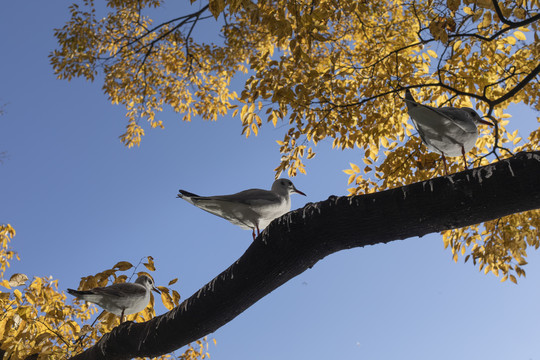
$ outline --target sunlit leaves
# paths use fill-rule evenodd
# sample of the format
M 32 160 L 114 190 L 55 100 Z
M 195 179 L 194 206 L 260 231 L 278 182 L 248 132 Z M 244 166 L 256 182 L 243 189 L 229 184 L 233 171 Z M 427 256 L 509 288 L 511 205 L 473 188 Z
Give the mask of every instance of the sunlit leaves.
M 497 276 L 501 276 L 503 281 L 509 278 L 513 283 L 518 281 L 512 273 L 518 276 L 525 276 L 525 272 L 522 267 L 527 264 L 526 259 L 526 250 L 530 247 L 537 249 L 540 245 L 540 211 L 536 210 L 509 216 L 496 220 L 484 223 L 483 227 L 473 226 L 463 229 L 443 232 L 444 247 L 450 247 L 455 261 L 457 261 L 459 255 L 469 254 L 465 256 L 465 261 L 472 260 L 484 273 L 491 272 Z
M 24 359 L 33 354 L 39 355 L 39 359 L 65 359 L 95 344 L 102 335 L 109 332 L 120 323 L 117 315 L 102 313 L 95 325 L 89 325 L 97 312 L 96 306 L 83 301 L 67 299 L 65 294 L 58 289 L 58 281 L 48 277 L 35 277 L 30 280 L 26 275 L 19 273 L 12 274 L 8 280 L 4 279 L 5 270 L 9 265 L 8 261 L 16 255 L 9 249 L 8 244 L 15 235 L 15 230 L 9 225 L 0 225 L 0 257 L 3 267 L 0 273 L 0 285 L 10 291 L 0 291 L 0 308 L 2 312 L 0 318 L 0 339 L 1 349 L 5 351 L 4 357 L 14 359 Z M 131 274 L 119 274 L 118 272 L 134 269 L 132 264 L 126 261 L 120 261 L 112 268 L 93 275 L 82 277 L 79 289 L 90 289 L 97 286 L 105 286 L 115 283 L 128 281 L 139 274 L 132 270 Z M 193 360 L 207 357 L 207 341 L 203 339 L 197 343 L 197 349 L 190 346 L 179 358 Z M 160 298 L 166 308 L 170 309 L 179 305 L 180 295 L 176 290 L 161 286 L 167 296 Z M 129 315 L 129 320 L 141 322 L 151 319 L 155 314 L 152 301 L 148 307 L 138 314 Z M 173 358 L 173 355 L 164 355 L 157 359 Z M 151 257 L 147 257 L 148 263 L 155 267 Z M 175 278 L 169 282 L 169 286 L 177 282 Z
M 226 113 L 231 101 L 236 98 L 236 93 L 229 89 L 230 80 L 236 71 L 243 71 L 245 59 L 242 55 L 245 51 L 234 53 L 228 48 L 196 43 L 186 36 L 190 31 L 193 22 L 205 18 L 204 14 L 209 12 L 208 6 L 201 8 L 193 7 L 193 13 L 169 25 L 154 26 L 152 20 L 143 14 L 146 7 L 156 7 L 156 3 L 144 1 L 108 1 L 109 12 L 103 17 L 98 19 L 93 1 L 88 1 L 70 6 L 71 18 L 61 29 L 54 30 L 60 47 L 50 55 L 53 67 L 59 78 L 70 80 L 74 77 L 84 77 L 89 80 L 94 80 L 98 74 L 102 74 L 104 83 L 103 89 L 113 104 L 125 105 L 128 122 L 125 133 L 119 138 L 128 147 L 139 145 L 144 131 L 138 120 L 146 118 L 152 128 L 163 128 L 165 124 L 155 116 L 167 105 L 182 115 L 183 120 L 190 121 L 193 116 L 200 116 L 209 120 L 217 120 L 218 116 Z M 210 1 L 210 9 L 216 16 L 223 10 L 224 0 Z M 235 58 L 239 54 L 242 58 L 240 62 Z
M 499 133 L 481 126 L 476 147 L 466 156 L 476 167 L 497 160 L 492 154 L 496 138 L 500 156 L 508 156 L 514 150 L 539 148 L 540 131 L 524 134 L 510 129 L 508 105 L 523 104 L 540 111 L 539 82 L 533 79 L 507 99 L 503 97 L 520 85 L 537 66 L 540 59 L 538 21 L 530 21 L 538 12 L 538 1 L 446 0 L 402 2 L 382 1 L 263 1 L 215 0 L 190 7 L 177 20 L 155 25 L 145 8 L 158 6 L 157 1 L 108 1 L 109 11 L 98 18 L 91 0 L 70 7 L 71 17 L 63 28 L 55 31 L 60 46 L 50 57 L 59 78 L 83 77 L 89 80 L 103 79 L 104 90 L 112 103 L 125 105 L 128 125 L 121 139 L 128 147 L 138 145 L 145 133 L 140 119 L 147 119 L 152 127 L 163 127 L 166 122 L 155 118 L 167 106 L 189 121 L 196 116 L 212 121 L 229 112 L 241 121 L 243 136 L 257 135 L 267 127 L 285 127 L 283 138 L 277 139 L 281 160 L 275 169 L 277 177 L 284 172 L 291 176 L 307 172 L 305 161 L 315 156 L 316 145 L 326 140 L 335 149 L 357 149 L 358 158 L 350 159 L 355 165 L 346 171 L 350 194 L 363 194 L 400 186 L 444 174 L 440 155 L 428 152 L 408 118 L 403 100 L 403 88 L 410 87 L 418 101 L 434 106 L 472 107 L 497 122 Z M 483 270 L 505 274 L 512 271 L 519 277 L 522 268 L 505 266 L 514 256 L 493 255 L 495 247 L 474 249 L 477 263 L 481 263 L 480 252 L 486 253 Z M 466 244 L 467 235 L 476 234 L 480 242 L 501 241 L 493 231 L 479 233 L 472 227 L 455 234 L 455 244 Z M 215 26 L 215 41 L 200 41 L 191 30 L 204 25 Z M 233 76 L 239 72 L 249 72 L 240 95 L 233 91 Z M 449 173 L 463 169 L 462 158 L 448 158 Z M 528 222 L 530 214 L 516 214 L 516 223 Z M 453 255 L 456 260 L 467 246 L 458 249 L 455 245 Z
M 10 262 L 8 262 L 14 258 L 18 259 L 18 255 L 14 252 L 8 249 L 8 245 L 11 240 L 15 235 L 16 233 L 13 227 L 9 224 L 0 224 L 0 268 L 2 273 L 4 273 L 6 269 L 10 266 Z

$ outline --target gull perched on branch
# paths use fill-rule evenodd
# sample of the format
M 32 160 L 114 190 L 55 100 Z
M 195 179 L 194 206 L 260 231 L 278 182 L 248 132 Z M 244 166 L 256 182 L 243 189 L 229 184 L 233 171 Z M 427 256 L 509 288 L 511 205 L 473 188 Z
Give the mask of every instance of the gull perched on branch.
M 71 289 L 67 289 L 68 293 L 80 299 L 97 304 L 105 310 L 114 314 L 120 316 L 122 323 L 124 315 L 136 314 L 146 308 L 150 300 L 150 291 L 153 290 L 160 294 L 160 291 L 155 288 L 153 279 L 147 275 L 141 275 L 136 279 L 134 283 L 119 283 L 104 287 L 98 287 L 91 290 L 82 291 Z
M 484 120 L 471 108 L 457 108 L 451 107 L 435 108 L 430 106 L 417 103 L 407 88 L 405 95 L 405 100 L 409 114 L 422 140 L 430 150 L 442 155 L 444 165 L 445 173 L 447 173 L 445 156 L 454 157 L 462 155 L 467 170 L 467 163 L 465 155 L 468 152 L 474 147 L 478 136 L 477 125 L 482 124 L 493 126 L 492 123 Z
M 201 209 L 223 218 L 235 225 L 237 225 L 244 229 L 251 229 L 254 241 L 256 237 L 255 230 L 257 230 L 257 237 L 260 233 L 260 229 L 264 229 L 272 220 L 281 216 L 290 211 L 291 207 L 290 194 L 297 193 L 305 196 L 305 194 L 297 189 L 289 179 L 278 179 L 273 184 L 271 190 L 253 189 L 246 190 L 230 195 L 206 196 L 200 196 L 180 189 L 177 197 L 185 200 Z

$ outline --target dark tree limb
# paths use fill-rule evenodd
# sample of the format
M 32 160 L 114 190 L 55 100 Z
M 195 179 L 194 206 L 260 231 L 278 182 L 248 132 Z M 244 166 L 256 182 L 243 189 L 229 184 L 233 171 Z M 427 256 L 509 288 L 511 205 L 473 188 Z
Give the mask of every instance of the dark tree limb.
M 106 335 L 93 347 L 71 359 L 129 359 L 133 357 L 156 356 L 170 352 L 215 331 L 233 319 L 256 302 L 292 278 L 303 272 L 325 257 L 340 250 L 390 242 L 480 223 L 511 214 L 540 208 L 540 151 L 519 154 L 494 164 L 373 194 L 350 197 L 331 196 L 327 201 L 307 204 L 304 208 L 293 211 L 271 223 L 236 262 L 176 308 L 145 323 L 125 322 Z
M 527 19 L 518 22 L 514 22 L 509 20 L 504 16 L 500 7 L 497 0 L 492 0 L 492 3 L 494 7 L 495 11 L 497 15 L 501 21 L 502 22 L 507 25 L 514 28 L 517 27 L 525 26 L 536 21 L 540 20 L 540 14 L 537 14 Z

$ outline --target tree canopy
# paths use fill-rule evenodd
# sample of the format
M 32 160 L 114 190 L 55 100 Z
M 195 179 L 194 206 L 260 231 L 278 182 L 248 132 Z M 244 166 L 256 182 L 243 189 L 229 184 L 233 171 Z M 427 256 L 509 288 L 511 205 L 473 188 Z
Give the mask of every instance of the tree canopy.
M 241 118 L 244 136 L 253 136 L 264 130 L 263 124 L 285 124 L 289 127 L 284 138 L 279 140 L 281 159 L 275 176 L 287 171 L 290 176 L 306 172 L 304 161 L 314 156 L 316 144 L 328 138 L 337 149 L 361 148 L 364 155 L 362 167 L 353 163 L 348 170 L 351 194 L 365 194 L 428 179 L 443 173 L 439 155 L 427 153 L 408 118 L 402 97 L 404 89 L 414 89 L 418 101 L 438 106 L 474 107 L 497 124 L 494 130 L 482 128 L 476 147 L 469 155 L 474 165 L 483 165 L 518 151 L 538 149 L 540 129 L 524 134 L 509 129 L 531 119 L 511 119 L 510 104 L 521 104 L 540 111 L 538 80 L 539 64 L 538 1 L 456 0 L 396 1 L 265 1 L 217 0 L 206 3 L 192 2 L 193 9 L 156 24 L 146 12 L 161 5 L 162 1 L 107 1 L 107 9 L 97 9 L 92 0 L 71 5 L 71 19 L 55 33 L 60 46 L 51 55 L 51 62 L 59 78 L 84 77 L 89 80 L 99 79 L 112 103 L 126 106 L 128 125 L 121 139 L 128 147 L 139 144 L 145 131 L 139 120 L 146 119 L 153 128 L 166 126 L 156 116 L 167 105 L 188 122 L 195 116 L 215 120 L 229 111 Z M 483 269 L 516 281 L 515 275 L 523 275 L 527 247 L 538 248 L 539 212 L 530 212 L 443 233 L 444 244 L 451 248 L 456 260 L 459 254 L 465 254 Z M 217 21 L 215 42 L 196 39 L 197 27 Z M 240 73 L 248 74 L 239 96 L 231 82 Z M 452 173 L 463 166 L 456 157 L 449 168 Z
M 517 0 L 331 1 L 276 1 L 215 0 L 191 3 L 191 7 L 169 18 L 158 12 L 164 2 L 156 0 L 108 0 L 105 7 L 88 0 L 82 0 L 70 6 L 71 17 L 63 27 L 55 30 L 59 47 L 50 54 L 51 65 L 60 79 L 84 78 L 103 83 L 103 90 L 113 104 L 121 104 L 126 108 L 127 128 L 119 138 L 128 147 L 140 144 L 146 128 L 164 128 L 168 123 L 159 117 L 162 109 L 171 108 L 186 122 L 198 117 L 214 121 L 230 112 L 241 121 L 243 134 L 249 138 L 271 126 L 287 126 L 287 133 L 278 142 L 282 160 L 275 169 L 277 177 L 284 172 L 291 176 L 307 172 L 306 160 L 315 156 L 317 143 L 330 140 L 335 149 L 361 149 L 364 165 L 353 164 L 345 171 L 349 176 L 350 195 L 366 195 L 425 181 L 444 173 L 439 155 L 428 153 L 410 122 L 403 99 L 404 89 L 411 89 L 417 101 L 435 106 L 474 107 L 495 124 L 494 129 L 481 128 L 481 135 L 468 157 L 474 166 L 483 166 L 513 156 L 515 152 L 539 150 L 540 126 L 527 134 L 516 130 L 522 123 L 535 120 L 512 118 L 512 104 L 540 110 L 538 76 L 540 71 L 538 26 L 540 17 L 538 0 Z M 451 249 L 456 261 L 461 254 L 483 270 L 514 282 L 525 273 L 527 249 L 540 247 L 540 212 L 535 204 L 523 208 L 514 203 L 510 210 L 497 213 L 500 217 L 474 217 L 479 222 L 457 221 L 429 229 L 442 232 L 444 244 Z M 197 37 L 197 29 L 206 23 L 216 28 L 215 41 Z M 454 158 L 449 167 L 451 173 L 463 169 L 459 158 Z M 491 177 L 490 170 L 486 170 L 485 178 L 476 176 L 474 186 Z M 487 198 L 479 195 L 480 206 L 486 206 Z M 497 178 L 501 181 L 512 177 L 512 172 Z M 496 187 L 498 197 L 505 192 L 504 187 Z M 244 81 L 241 91 L 237 86 L 238 79 Z M 503 169 L 500 164 L 486 169 Z M 439 199 L 452 200 L 441 193 Z

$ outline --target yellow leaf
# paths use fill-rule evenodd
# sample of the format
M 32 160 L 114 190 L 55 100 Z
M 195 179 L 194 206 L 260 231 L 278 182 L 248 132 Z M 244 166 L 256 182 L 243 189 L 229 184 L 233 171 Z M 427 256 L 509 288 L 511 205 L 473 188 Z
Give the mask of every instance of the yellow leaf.
M 224 9 L 225 7 L 225 1 L 223 0 L 210 0 L 209 3 L 209 9 L 216 20 Z
M 34 340 L 36 344 L 37 345 L 47 338 L 52 337 L 50 333 L 49 332 L 45 332 L 37 336 Z
M 151 271 L 155 271 L 156 270 L 154 265 L 153 262 L 151 263 L 143 263 L 143 264 L 147 269 Z
M 172 293 L 173 301 L 175 305 L 178 305 L 181 298 L 180 294 L 177 291 L 173 290 Z
M 10 284 L 8 280 L 4 279 L 0 284 L 4 287 L 8 289 L 12 289 L 11 288 Z
M 11 287 L 15 287 L 20 286 L 25 284 L 28 279 L 28 278 L 25 274 L 17 273 L 15 274 L 13 274 L 10 278 L 9 283 Z
M 359 173 L 360 172 L 360 168 L 355 164 L 354 163 L 350 163 L 351 168 L 352 168 L 355 173 Z
M 174 279 L 170 281 L 169 280 L 168 286 L 175 284 L 178 280 L 178 278 L 176 278 Z
M 429 55 L 430 56 L 433 58 L 437 58 L 438 56 L 436 52 L 430 49 L 431 50 L 427 50 L 427 52 Z
M 167 293 L 166 292 L 162 292 L 161 295 L 161 299 L 163 303 L 163 304 L 168 310 L 172 310 L 174 307 L 171 296 Z
M 117 269 L 116 268 L 121 271 L 125 271 L 133 267 L 133 266 L 130 262 L 124 261 L 119 261 L 113 268 L 113 269 Z
M 170 291 L 167 287 L 161 286 L 157 286 L 158 290 L 159 290 L 163 293 L 169 293 Z
M 525 34 L 522 33 L 524 32 L 519 31 L 515 31 L 514 34 L 515 37 L 520 40 L 526 40 L 526 38 Z
M 153 258 L 152 256 L 149 256 L 147 257 L 148 263 L 143 263 L 143 264 L 147 269 L 151 271 L 155 271 L 155 268 Z
M 459 9 L 460 3 L 461 3 L 460 0 L 447 0 L 447 6 L 451 11 L 455 11 Z

